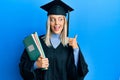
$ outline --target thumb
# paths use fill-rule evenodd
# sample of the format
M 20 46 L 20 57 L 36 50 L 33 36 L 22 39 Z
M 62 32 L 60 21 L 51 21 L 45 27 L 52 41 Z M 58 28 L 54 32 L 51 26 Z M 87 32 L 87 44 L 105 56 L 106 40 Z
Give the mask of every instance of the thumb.
M 43 59 L 44 58 L 41 54 L 40 58 Z
M 79 35 L 75 35 L 74 39 L 77 39 L 77 36 Z
M 37 59 L 40 60 L 44 58 L 41 56 Z

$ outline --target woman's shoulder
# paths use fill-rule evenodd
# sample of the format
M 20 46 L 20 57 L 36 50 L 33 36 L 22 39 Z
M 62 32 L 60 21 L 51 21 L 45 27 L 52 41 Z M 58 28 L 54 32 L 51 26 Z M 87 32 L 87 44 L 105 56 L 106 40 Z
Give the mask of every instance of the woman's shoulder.
M 45 34 L 41 35 L 40 34 L 39 39 L 44 41 L 45 39 L 45 35 L 43 35 Z
M 45 37 L 44 33 L 43 35 L 39 35 L 40 40 L 41 39 L 44 39 Z

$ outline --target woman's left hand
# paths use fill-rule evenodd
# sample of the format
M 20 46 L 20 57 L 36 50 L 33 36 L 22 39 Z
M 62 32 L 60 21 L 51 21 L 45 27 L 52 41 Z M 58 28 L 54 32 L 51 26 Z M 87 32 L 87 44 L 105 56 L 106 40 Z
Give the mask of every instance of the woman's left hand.
M 77 40 L 75 39 L 77 39 L 77 35 L 76 34 L 75 38 L 69 38 L 69 45 L 72 46 L 73 49 L 78 48 Z

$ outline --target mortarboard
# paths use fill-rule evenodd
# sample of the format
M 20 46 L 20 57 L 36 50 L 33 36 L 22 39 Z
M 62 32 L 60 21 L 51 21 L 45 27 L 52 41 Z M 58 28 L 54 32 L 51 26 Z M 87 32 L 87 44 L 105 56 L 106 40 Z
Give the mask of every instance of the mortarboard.
M 73 11 L 73 9 L 69 6 L 60 0 L 54 0 L 40 7 L 49 13 L 47 15 L 53 14 L 58 15 L 62 15 L 66 16 L 66 13 L 68 13 L 68 31 L 69 29 L 69 12 Z M 67 35 L 68 35 L 68 34 L 67 33 Z

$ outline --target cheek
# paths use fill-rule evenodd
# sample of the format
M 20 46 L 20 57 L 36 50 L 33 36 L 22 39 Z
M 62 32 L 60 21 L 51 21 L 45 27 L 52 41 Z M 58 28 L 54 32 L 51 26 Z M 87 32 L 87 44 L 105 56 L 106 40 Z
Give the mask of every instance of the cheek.
M 64 27 L 64 23 L 61 23 L 61 27 L 63 28 Z
M 52 28 L 56 25 L 54 23 L 50 23 L 50 28 Z
M 50 26 L 54 26 L 54 23 L 50 22 Z
M 54 29 L 54 27 L 52 26 L 50 26 L 50 30 L 53 31 Z
M 50 30 L 53 31 L 54 31 L 54 25 L 52 24 L 50 24 Z

